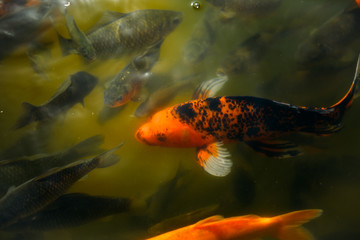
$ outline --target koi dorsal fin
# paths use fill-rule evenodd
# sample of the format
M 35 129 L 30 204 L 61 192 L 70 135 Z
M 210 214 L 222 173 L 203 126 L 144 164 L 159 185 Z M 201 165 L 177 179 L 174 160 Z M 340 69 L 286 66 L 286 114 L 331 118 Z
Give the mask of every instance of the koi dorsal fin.
M 232 165 L 232 162 L 230 158 L 230 153 L 223 147 L 221 142 L 217 142 L 213 143 L 197 149 L 197 160 L 199 164 L 203 167 L 205 171 L 212 175 L 216 176 L 221 177 L 228 175 L 230 173 Z
M 204 82 L 199 86 L 195 89 L 192 99 L 194 100 L 197 99 L 205 99 L 209 97 L 213 97 L 223 86 L 228 79 L 227 75 L 223 74 L 218 74 L 218 77 L 214 78 Z

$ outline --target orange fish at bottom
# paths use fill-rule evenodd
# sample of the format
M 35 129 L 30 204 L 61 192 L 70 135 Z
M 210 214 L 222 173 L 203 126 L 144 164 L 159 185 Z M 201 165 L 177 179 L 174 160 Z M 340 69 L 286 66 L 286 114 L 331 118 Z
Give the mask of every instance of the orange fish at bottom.
M 224 218 L 221 216 L 212 216 L 192 225 L 177 229 L 152 238 L 146 240 L 253 240 L 265 237 L 273 237 L 280 240 L 309 240 L 314 239 L 310 233 L 301 226 L 303 224 L 321 215 L 323 210 L 315 209 L 296 211 L 273 217 L 262 217 L 254 215 L 248 215 L 228 218 Z

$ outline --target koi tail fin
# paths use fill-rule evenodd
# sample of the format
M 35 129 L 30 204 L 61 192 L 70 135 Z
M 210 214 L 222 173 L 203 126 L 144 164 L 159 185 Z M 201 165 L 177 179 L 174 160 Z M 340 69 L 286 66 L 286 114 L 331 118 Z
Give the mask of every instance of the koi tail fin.
M 331 108 L 339 108 L 343 110 L 347 109 L 351 106 L 353 99 L 354 99 L 360 96 L 359 90 L 360 72 L 360 55 L 359 55 L 356 68 L 354 79 L 350 88 L 344 97 L 337 103 L 330 107 Z
M 40 119 L 40 114 L 39 107 L 37 107 L 29 103 L 25 102 L 23 102 L 22 105 L 22 110 L 21 114 L 19 118 L 13 127 L 13 129 L 18 129 L 23 127 L 31 123 L 32 122 L 37 120 Z
M 318 209 L 311 209 L 307 210 L 304 210 L 291 212 L 277 217 L 282 222 L 282 226 L 276 237 L 281 240 L 310 240 L 314 239 L 311 233 L 302 227 L 303 224 L 313 219 L 318 217 L 322 214 L 322 210 Z

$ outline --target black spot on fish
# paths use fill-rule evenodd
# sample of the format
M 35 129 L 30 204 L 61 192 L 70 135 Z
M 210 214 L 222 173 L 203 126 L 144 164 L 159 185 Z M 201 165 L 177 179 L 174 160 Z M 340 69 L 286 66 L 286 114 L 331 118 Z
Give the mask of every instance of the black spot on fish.
M 176 108 L 175 112 L 179 114 L 180 118 L 185 121 L 188 122 L 192 121 L 197 115 L 193 108 L 193 103 L 186 103 L 181 105 Z
M 209 109 L 212 111 L 216 111 L 217 112 L 221 111 L 220 100 L 217 98 L 211 98 L 207 99 L 209 105 Z
M 156 136 L 159 141 L 162 142 L 166 141 L 166 137 L 165 134 L 160 134 L 159 132 Z

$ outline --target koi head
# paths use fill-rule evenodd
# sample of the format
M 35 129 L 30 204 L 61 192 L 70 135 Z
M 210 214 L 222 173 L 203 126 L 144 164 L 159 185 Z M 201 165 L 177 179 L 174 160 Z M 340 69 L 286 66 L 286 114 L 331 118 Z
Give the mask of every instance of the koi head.
M 177 118 L 171 114 L 171 108 L 169 108 L 156 113 L 150 120 L 150 121 L 141 126 L 137 131 L 135 135 L 136 139 L 140 142 L 150 145 L 162 146 L 173 147 L 197 147 L 202 146 L 204 140 L 199 133 L 195 131 L 192 127 L 180 122 L 178 118 Z

